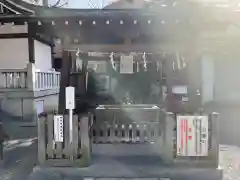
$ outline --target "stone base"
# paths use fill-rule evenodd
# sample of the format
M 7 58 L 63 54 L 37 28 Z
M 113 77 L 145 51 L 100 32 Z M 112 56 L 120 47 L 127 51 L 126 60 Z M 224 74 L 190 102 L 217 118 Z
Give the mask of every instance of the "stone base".
M 29 96 L 25 97 L 18 97 L 10 98 L 12 97 L 6 98 L 6 97 L 0 100 L 1 104 L 1 110 L 7 114 L 17 118 L 13 118 L 26 122 L 37 122 L 37 114 L 48 111 L 53 110 L 58 108 L 58 93 L 48 94 L 43 94 L 43 96 L 39 96 L 40 94 L 38 91 L 38 96 L 35 96 L 34 93 L 29 94 Z

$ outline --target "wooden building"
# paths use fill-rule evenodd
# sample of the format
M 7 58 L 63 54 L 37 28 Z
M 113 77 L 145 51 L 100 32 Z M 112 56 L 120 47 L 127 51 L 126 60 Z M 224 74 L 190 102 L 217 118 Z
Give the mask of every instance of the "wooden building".
M 8 11 L 1 18 L 1 26 L 27 27 L 27 32 L 19 33 L 2 34 L 0 39 L 5 39 L 14 34 L 18 39 L 23 36 L 27 38 L 28 46 L 29 49 L 28 54 L 29 63 L 34 63 L 37 67 L 37 63 L 46 57 L 38 59 L 35 55 L 41 51 L 33 51 L 36 40 L 49 45 L 58 44 L 61 51 L 62 65 L 71 59 L 75 62 L 76 56 L 76 52 L 80 51 L 81 59 L 87 61 L 93 57 L 88 52 L 96 52 L 105 54 L 103 58 L 110 60 L 111 53 L 117 54 L 121 53 L 127 55 L 131 53 L 136 53 L 141 56 L 145 53 L 147 58 L 151 59 L 150 57 L 160 60 L 167 54 L 169 57 L 164 68 L 167 86 L 175 86 L 176 76 L 178 80 L 180 76 L 178 73 L 173 73 L 173 65 L 176 59 L 183 59 L 187 65 L 187 73 L 183 78 L 188 87 L 189 102 L 198 102 L 196 94 L 200 91 L 202 104 L 213 101 L 228 102 L 240 102 L 240 96 L 238 92 L 240 87 L 236 80 L 238 76 L 238 59 L 239 17 L 238 19 L 239 7 L 235 4 L 223 4 L 215 3 L 207 4 L 192 1 L 175 3 L 169 1 L 169 3 L 162 3 L 135 8 L 123 9 L 109 6 L 105 9 L 100 10 L 72 9 L 66 9 L 42 7 L 32 5 L 19 1 L 17 4 L 10 1 L 0 1 Z M 144 59 L 140 57 L 140 61 Z M 67 74 L 61 76 L 69 76 Z
M 20 1 L 0 1 L 0 64 L 0 97 L 1 111 L 10 115 L 20 117 L 24 120 L 29 120 L 36 119 L 37 115 L 38 114 L 44 111 L 57 108 L 58 102 L 58 94 L 59 88 L 60 72 L 56 72 L 53 68 L 53 43 L 49 40 L 42 38 L 35 33 L 32 33 L 28 24 L 23 22 L 8 22 L 4 23 L 2 20 L 10 16 L 12 17 L 31 16 L 36 13 L 28 6 L 31 5 Z

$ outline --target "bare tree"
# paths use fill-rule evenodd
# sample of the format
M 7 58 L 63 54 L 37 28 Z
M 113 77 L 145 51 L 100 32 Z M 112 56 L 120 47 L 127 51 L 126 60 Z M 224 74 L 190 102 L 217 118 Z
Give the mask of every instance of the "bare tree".
M 50 5 L 49 0 L 43 0 L 43 4 L 44 6 L 53 7 L 62 7 L 68 4 L 68 0 L 57 0 L 53 3 L 51 4 Z

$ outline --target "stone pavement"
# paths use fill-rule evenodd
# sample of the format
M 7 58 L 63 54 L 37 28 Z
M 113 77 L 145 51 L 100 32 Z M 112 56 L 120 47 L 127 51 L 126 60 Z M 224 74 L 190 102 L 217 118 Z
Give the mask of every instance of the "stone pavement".
M 0 180 L 28 180 L 26 179 L 35 180 L 56 180 L 79 179 L 79 177 L 65 177 L 61 174 L 54 173 L 50 172 L 44 172 L 38 171 L 33 173 L 32 171 L 34 166 L 37 162 L 37 144 L 36 142 L 37 128 L 32 125 L 28 123 L 23 124 L 18 121 L 14 121 L 4 120 L 3 123 L 4 127 L 9 135 L 11 139 L 6 143 L 5 148 L 5 162 L 4 166 L 0 170 Z M 210 107 L 208 108 L 220 113 L 220 135 L 221 143 L 226 145 L 221 145 L 220 152 L 220 164 L 224 171 L 224 180 L 240 180 L 240 139 L 236 137 L 240 137 L 240 133 L 239 129 L 240 125 L 239 119 L 240 115 L 240 106 L 228 107 L 221 106 L 219 107 Z
M 220 123 L 220 142 L 222 145 L 220 147 L 219 161 L 220 165 L 223 170 L 223 180 L 240 180 L 240 130 L 239 132 L 240 126 L 240 105 L 221 105 L 219 106 L 211 105 L 206 108 L 211 112 L 214 111 L 220 113 L 219 119 Z M 51 171 L 39 171 L 32 173 L 29 177 L 30 180 L 40 180 L 44 179 L 59 180 L 68 180 L 66 179 L 77 180 L 84 178 L 71 176 L 72 177 L 66 177 L 60 173 L 54 173 Z
M 31 173 L 34 166 L 37 162 L 37 145 L 36 140 L 37 142 L 36 134 L 37 136 L 37 130 L 36 126 L 28 126 L 30 125 L 25 126 L 25 122 L 24 124 L 19 120 L 8 118 L 4 118 L 3 119 L 1 115 L 1 120 L 4 128 L 6 132 L 10 138 L 5 144 L 4 149 L 4 164 L 0 168 L 0 180 L 26 180 L 29 174 Z

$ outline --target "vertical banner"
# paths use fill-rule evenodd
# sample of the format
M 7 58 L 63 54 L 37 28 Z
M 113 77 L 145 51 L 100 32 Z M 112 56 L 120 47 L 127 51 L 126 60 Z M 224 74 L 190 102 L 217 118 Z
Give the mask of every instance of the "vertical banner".
M 63 142 L 63 116 L 61 115 L 54 115 L 54 140 L 57 142 Z
M 208 156 L 208 116 L 177 116 L 177 155 L 180 156 Z
M 121 56 L 120 61 L 120 73 L 125 74 L 132 74 L 133 72 L 133 56 Z

